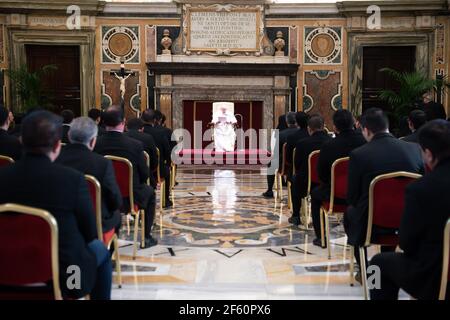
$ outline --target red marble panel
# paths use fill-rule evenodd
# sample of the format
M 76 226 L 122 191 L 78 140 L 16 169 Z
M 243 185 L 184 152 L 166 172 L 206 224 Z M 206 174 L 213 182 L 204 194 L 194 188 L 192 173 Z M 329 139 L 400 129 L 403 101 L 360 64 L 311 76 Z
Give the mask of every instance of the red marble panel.
M 340 72 L 332 72 L 328 74 L 328 76 L 317 75 L 316 71 L 309 71 L 304 73 L 304 82 L 306 86 L 306 94 L 312 98 L 313 104 L 308 113 L 312 114 L 317 113 L 323 116 L 327 127 L 331 129 L 332 127 L 332 117 L 334 110 L 332 107 L 332 98 L 339 93 L 339 87 L 341 80 L 341 76 Z

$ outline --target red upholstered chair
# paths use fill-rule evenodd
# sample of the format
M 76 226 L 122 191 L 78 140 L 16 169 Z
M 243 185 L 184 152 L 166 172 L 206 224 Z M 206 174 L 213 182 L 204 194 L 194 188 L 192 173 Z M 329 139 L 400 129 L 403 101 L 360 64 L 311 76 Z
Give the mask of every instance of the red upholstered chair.
M 336 160 L 333 162 L 331 170 L 331 182 L 330 201 L 322 203 L 320 214 L 322 244 L 323 247 L 325 244 L 324 229 L 324 225 L 323 221 L 325 221 L 325 225 L 327 244 L 328 254 L 328 258 L 331 259 L 330 236 L 329 216 L 336 214 L 342 214 L 346 211 L 347 205 L 340 205 L 335 203 L 335 198 L 346 199 L 348 186 L 348 173 L 349 157 L 345 157 Z
M 101 188 L 100 184 L 97 179 L 93 176 L 89 175 L 85 175 L 86 182 L 88 183 L 89 191 L 93 204 L 95 210 L 98 239 L 102 241 L 109 250 L 112 244 L 114 244 L 114 255 L 116 262 L 116 270 L 118 277 L 119 289 L 122 285 L 121 271 L 119 251 L 118 241 L 118 237 L 116 233 L 114 228 L 106 232 L 103 232 L 102 224 L 101 193 Z
M 157 152 L 158 165 L 157 168 L 157 181 L 160 186 L 160 209 L 162 212 L 164 205 L 165 207 L 165 182 L 166 184 L 165 177 L 164 179 L 161 175 L 160 168 L 159 163 L 160 165 L 160 157 L 161 157 L 159 148 L 156 148 Z
M 133 165 L 128 159 L 120 157 L 109 155 L 105 155 L 105 159 L 106 158 L 112 161 L 116 179 L 120 191 L 123 198 L 129 198 L 130 210 L 135 219 L 134 234 L 134 238 L 133 259 L 137 258 L 136 257 L 138 241 L 138 234 L 139 220 L 141 220 L 141 247 L 145 247 L 145 217 L 144 210 L 139 210 L 138 206 L 134 203 L 133 182 Z
M 309 204 L 310 202 L 310 195 L 312 183 L 319 184 L 320 182 L 317 169 L 320 152 L 320 150 L 315 150 L 309 154 L 308 159 L 308 178 L 307 195 L 302 200 L 302 213 L 304 213 L 305 225 L 305 229 L 310 229 L 309 226 L 312 220 L 311 215 L 311 209 Z
M 446 225 L 444 232 L 443 258 L 443 263 L 441 279 L 441 283 L 439 296 L 439 300 L 445 300 L 446 296 L 446 291 L 450 275 L 449 271 L 450 253 L 450 219 L 448 219 Z
M 0 167 L 6 166 L 10 164 L 13 164 L 15 161 L 11 158 L 7 156 L 0 155 Z
M 282 202 L 282 187 L 283 177 L 287 177 L 292 167 L 292 165 L 288 160 L 286 155 L 287 151 L 287 143 L 284 143 L 282 147 L 282 154 L 283 162 L 281 165 L 281 170 L 278 171 L 276 177 L 277 191 L 278 189 L 277 195 L 277 199 Z M 287 184 L 288 196 L 288 208 L 291 209 L 292 207 L 292 200 L 290 182 L 289 180 Z
M 19 299 L 44 300 L 52 299 L 61 300 L 62 296 L 60 288 L 59 277 L 58 242 L 58 227 L 55 218 L 47 211 L 31 207 L 15 204 L 2 204 L 0 210 L 0 299 Z M 52 283 L 50 288 L 44 284 Z
M 145 151 L 143 152 L 144 154 L 144 156 L 147 167 L 150 169 L 150 158 L 149 154 Z M 150 185 L 150 176 L 147 180 L 147 185 Z M 150 171 L 149 172 L 150 174 Z
M 364 246 L 359 248 L 361 265 L 361 275 L 365 299 L 368 299 L 367 274 L 365 252 L 364 248 L 373 244 L 381 246 L 398 246 L 399 238 L 397 234 L 379 236 L 375 238 L 372 232 L 373 226 L 392 229 L 399 229 L 404 209 L 405 201 L 405 190 L 408 185 L 422 176 L 421 175 L 408 172 L 399 171 L 380 175 L 374 178 L 371 183 L 369 189 L 369 196 L 368 219 L 366 238 Z

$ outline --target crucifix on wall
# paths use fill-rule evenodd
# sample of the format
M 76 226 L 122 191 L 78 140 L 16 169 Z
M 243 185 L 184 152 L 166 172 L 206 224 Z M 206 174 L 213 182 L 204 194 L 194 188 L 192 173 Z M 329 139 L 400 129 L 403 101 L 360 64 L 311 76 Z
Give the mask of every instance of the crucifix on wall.
M 121 63 L 120 68 L 119 70 L 111 70 L 110 73 L 112 75 L 117 79 L 120 81 L 120 104 L 123 109 L 125 108 L 125 100 L 124 100 L 126 89 L 126 80 L 131 76 L 135 76 L 135 72 L 131 71 L 132 70 L 125 69 L 125 63 L 123 59 L 121 59 Z

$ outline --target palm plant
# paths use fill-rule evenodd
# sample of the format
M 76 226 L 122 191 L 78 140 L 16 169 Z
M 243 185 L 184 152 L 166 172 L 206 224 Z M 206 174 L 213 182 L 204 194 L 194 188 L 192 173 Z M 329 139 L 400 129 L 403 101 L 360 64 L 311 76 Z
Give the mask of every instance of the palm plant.
M 53 65 L 46 65 L 34 72 L 29 72 L 26 65 L 21 65 L 18 69 L 12 70 L 5 70 L 6 74 L 11 80 L 16 91 L 22 102 L 22 106 L 25 111 L 33 107 L 39 106 L 43 107 L 49 104 L 48 94 L 45 91 L 42 80 L 44 76 L 57 69 L 57 66 Z
M 390 68 L 383 68 L 379 70 L 388 74 L 392 78 L 400 83 L 400 89 L 397 93 L 392 90 L 382 90 L 380 93 L 379 98 L 385 101 L 392 106 L 394 115 L 397 118 L 408 115 L 412 108 L 424 93 L 432 89 L 435 84 L 435 80 L 430 79 L 425 75 L 417 71 L 411 72 L 400 72 Z

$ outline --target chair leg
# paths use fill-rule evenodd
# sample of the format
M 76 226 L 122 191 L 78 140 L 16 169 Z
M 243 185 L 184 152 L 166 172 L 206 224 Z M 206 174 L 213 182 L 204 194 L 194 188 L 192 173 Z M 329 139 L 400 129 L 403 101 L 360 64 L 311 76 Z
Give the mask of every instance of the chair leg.
M 135 219 L 134 234 L 134 238 L 133 255 L 133 259 L 136 259 L 137 252 L 138 240 L 138 227 L 139 217 L 139 213 L 138 213 L 136 214 L 135 215 Z
M 368 300 L 368 295 L 367 276 L 367 272 L 366 259 L 365 254 L 364 247 L 359 247 L 360 256 L 361 272 L 361 278 L 364 292 L 364 299 L 367 300 Z
M 161 193 L 162 203 L 162 207 L 165 207 L 166 203 L 165 204 L 166 197 L 166 193 L 165 184 L 168 182 L 164 181 L 161 184 Z
M 140 210 L 141 226 L 141 248 L 144 247 L 145 247 L 145 216 L 145 212 L 144 210 Z
M 116 271 L 118 278 L 118 287 L 121 288 L 122 286 L 121 268 L 120 261 L 119 249 L 118 244 L 118 239 L 116 234 L 113 239 L 114 247 L 114 251 L 116 266 Z
M 278 177 L 279 181 L 279 201 L 281 202 L 283 198 L 283 179 L 281 173 Z
M 130 214 L 127 214 L 126 217 L 127 233 L 128 237 L 130 234 Z
M 329 216 L 328 212 L 324 211 L 325 222 L 326 234 L 327 247 L 328 255 L 328 259 L 331 259 L 331 255 L 330 240 L 330 229 Z
M 291 184 L 288 180 L 287 186 L 288 194 L 288 209 L 291 210 L 292 210 L 292 199 L 291 188 Z
M 349 244 L 350 250 L 350 257 L 349 255 L 350 263 L 350 286 L 354 286 L 354 247 L 350 245 Z
M 324 222 L 324 211 L 322 207 L 320 210 L 320 218 L 321 234 L 321 244 L 323 248 L 325 245 L 325 239 Z

